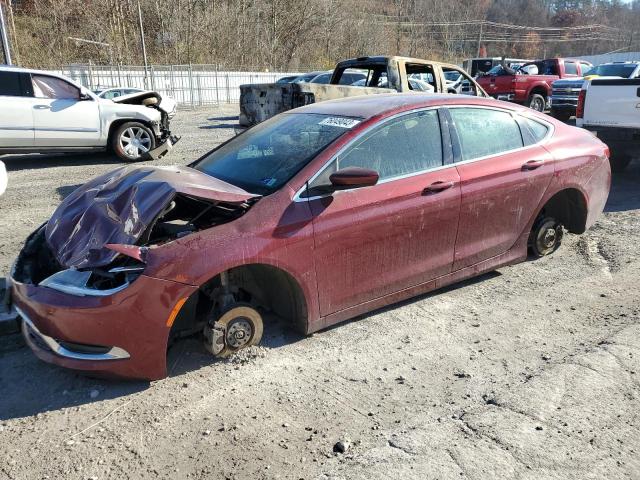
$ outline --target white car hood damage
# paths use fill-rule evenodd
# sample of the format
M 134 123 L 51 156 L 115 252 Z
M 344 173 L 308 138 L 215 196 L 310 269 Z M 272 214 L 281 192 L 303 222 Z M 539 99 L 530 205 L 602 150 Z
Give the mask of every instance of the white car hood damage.
M 171 116 L 175 113 L 176 107 L 176 101 L 169 97 L 163 98 L 157 91 L 145 91 L 143 92 L 138 92 L 117 97 L 111 100 L 112 102 L 120 104 L 143 105 L 145 100 L 150 99 L 156 99 L 158 103 L 157 107 L 166 113 Z

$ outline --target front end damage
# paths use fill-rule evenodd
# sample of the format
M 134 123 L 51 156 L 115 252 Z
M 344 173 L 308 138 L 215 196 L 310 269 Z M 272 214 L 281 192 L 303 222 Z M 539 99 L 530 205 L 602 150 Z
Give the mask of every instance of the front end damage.
M 249 193 L 189 168 L 124 167 L 96 179 L 75 191 L 65 199 L 49 221 L 29 236 L 11 271 L 12 301 L 23 319 L 23 333 L 28 344 L 41 359 L 70 368 L 130 378 L 158 379 L 166 376 L 166 350 L 177 305 L 182 305 L 199 287 L 190 284 L 164 280 L 145 274 L 147 256 L 158 254 L 162 245 L 202 230 L 233 221 L 243 215 L 258 198 Z
M 152 91 L 144 91 L 117 97 L 109 101 L 121 105 L 138 105 L 157 110 L 160 114 L 160 121 L 152 121 L 151 125 L 156 139 L 156 147 L 147 153 L 150 159 L 156 160 L 165 156 L 180 139 L 180 137 L 171 133 L 170 128 L 170 120 L 175 116 L 177 105 L 174 99 L 168 98 L 163 98 L 158 92 Z

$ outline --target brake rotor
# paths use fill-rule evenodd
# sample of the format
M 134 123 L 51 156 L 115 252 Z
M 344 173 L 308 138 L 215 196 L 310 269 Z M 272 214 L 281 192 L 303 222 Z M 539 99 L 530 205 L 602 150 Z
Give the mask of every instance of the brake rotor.
M 563 236 L 563 226 L 554 220 L 549 218 L 541 222 L 535 232 L 534 240 L 536 249 L 541 257 L 553 252 L 559 245 Z
M 263 331 L 263 321 L 261 315 L 257 310 L 250 306 L 242 304 L 235 304 L 224 312 L 213 324 L 207 324 L 204 331 L 206 348 L 215 356 L 224 358 L 242 349 L 259 343 L 262 337 Z

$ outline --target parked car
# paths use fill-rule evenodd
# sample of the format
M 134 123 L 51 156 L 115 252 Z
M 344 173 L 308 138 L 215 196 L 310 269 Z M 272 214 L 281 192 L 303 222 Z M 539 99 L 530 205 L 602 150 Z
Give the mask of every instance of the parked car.
M 590 63 L 583 60 L 578 60 L 558 58 L 552 58 L 528 63 L 521 66 L 514 72 L 502 68 L 481 77 L 477 81 L 488 94 L 498 99 L 518 103 L 541 112 L 547 108 L 551 92 L 551 84 L 555 81 L 562 78 L 577 78 L 592 67 Z
M 345 71 L 340 79 L 340 85 L 353 85 L 357 82 L 366 81 L 367 77 L 366 74 L 356 71 Z M 326 84 L 330 84 L 333 73 L 332 71 L 330 72 L 324 73 L 313 78 L 309 83 Z
M 331 73 L 331 71 L 315 71 L 313 72 L 309 72 L 298 76 L 289 82 L 285 82 L 288 83 L 308 83 L 312 81 L 312 80 L 320 75 L 327 73 Z M 277 82 L 275 83 L 279 83 L 281 82 Z
M 123 95 L 127 95 L 133 93 L 137 93 L 145 91 L 145 90 L 137 88 L 119 87 L 112 88 L 106 88 L 94 90 L 93 91 L 99 98 L 112 99 Z
M 8 177 L 5 165 L 1 160 L 0 163 L 0 196 L 3 195 L 6 190 L 6 188 L 8 184 Z
M 620 172 L 627 168 L 632 159 L 639 156 L 640 150 L 640 119 L 638 113 L 640 85 L 640 79 L 608 79 L 596 78 L 584 82 L 579 97 L 576 115 L 576 125 L 595 133 L 599 139 L 606 143 L 611 148 L 611 167 L 614 172 Z
M 465 78 L 469 88 L 465 93 L 471 95 L 486 96 L 484 90 L 465 72 L 457 66 L 413 58 L 376 56 L 374 57 L 360 57 L 339 62 L 333 72 L 330 83 L 325 85 L 311 83 L 271 84 L 255 84 L 241 85 L 239 125 L 244 126 L 251 126 L 290 109 L 316 102 L 347 97 L 388 93 L 394 91 L 399 93 L 413 91 L 408 78 L 415 78 L 429 83 L 435 92 L 444 93 L 448 92 L 444 75 L 451 71 L 457 72 Z M 343 77 L 353 72 L 360 72 L 366 76 L 367 82 L 365 87 L 344 84 Z
M 166 375 L 166 347 L 185 335 L 199 334 L 212 354 L 224 357 L 261 341 L 264 311 L 269 311 L 307 334 L 389 304 L 526 259 L 529 249 L 537 258 L 554 252 L 561 243 L 564 228 L 579 235 L 592 225 L 603 210 L 609 190 L 610 174 L 606 145 L 591 134 L 519 106 L 463 95 L 387 94 L 321 102 L 278 115 L 228 141 L 186 167 L 126 166 L 96 178 L 67 196 L 47 223 L 37 229 L 27 240 L 11 272 L 12 301 L 23 319 L 25 340 L 40 358 L 69 368 L 132 378 L 158 379 Z
M 552 85 L 552 93 L 550 105 L 550 114 L 560 120 L 565 121 L 575 115 L 577 106 L 579 93 L 585 80 L 596 78 L 637 78 L 640 74 L 640 61 L 633 62 L 614 62 L 602 64 L 591 69 L 584 73 L 584 78 L 572 79 L 562 79 L 554 81 Z
M 100 98 L 109 100 L 113 100 L 120 97 L 126 97 L 133 95 L 141 94 L 150 91 L 142 89 L 136 88 L 115 87 L 115 88 L 104 89 L 93 91 Z M 162 95 L 160 104 L 162 109 L 168 112 L 169 119 L 171 119 L 175 116 L 177 108 L 177 102 L 172 98 L 166 95 Z
M 295 79 L 299 77 L 299 75 L 290 75 L 292 76 L 287 76 L 279 78 L 275 83 L 281 84 L 286 83 L 290 83 L 294 81 Z
M 169 107 L 157 92 L 144 92 L 125 95 L 111 100 L 101 99 L 84 87 L 63 76 L 41 71 L 4 66 L 0 67 L 0 153 L 39 153 L 112 150 L 124 160 L 133 161 L 158 158 L 167 153 L 177 139 L 171 136 L 168 120 L 175 110 L 175 101 Z

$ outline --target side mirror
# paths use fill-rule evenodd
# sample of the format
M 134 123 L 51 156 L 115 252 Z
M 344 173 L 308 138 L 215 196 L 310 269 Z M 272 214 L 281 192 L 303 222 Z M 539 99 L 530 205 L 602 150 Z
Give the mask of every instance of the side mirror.
M 93 99 L 92 98 L 88 92 L 84 87 L 81 87 L 79 95 L 79 100 L 84 101 L 89 100 Z
M 365 187 L 375 185 L 379 179 L 379 173 L 373 170 L 357 167 L 349 167 L 337 171 L 330 175 L 329 179 L 331 183 L 330 189 L 334 191 Z

